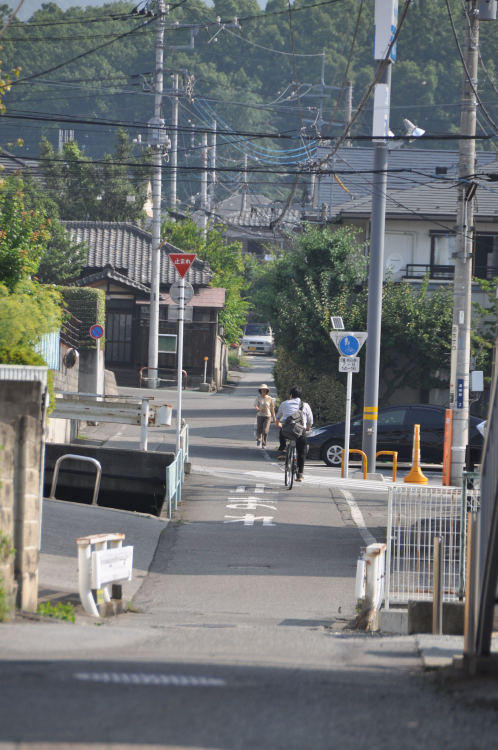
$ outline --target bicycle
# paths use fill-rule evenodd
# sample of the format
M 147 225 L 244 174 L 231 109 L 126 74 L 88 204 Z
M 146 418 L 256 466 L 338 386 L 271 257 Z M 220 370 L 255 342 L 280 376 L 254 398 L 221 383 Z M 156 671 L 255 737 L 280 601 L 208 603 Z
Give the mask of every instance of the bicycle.
M 285 460 L 284 481 L 286 487 L 290 490 L 292 489 L 295 476 L 297 476 L 297 463 L 296 442 L 293 440 L 287 440 Z

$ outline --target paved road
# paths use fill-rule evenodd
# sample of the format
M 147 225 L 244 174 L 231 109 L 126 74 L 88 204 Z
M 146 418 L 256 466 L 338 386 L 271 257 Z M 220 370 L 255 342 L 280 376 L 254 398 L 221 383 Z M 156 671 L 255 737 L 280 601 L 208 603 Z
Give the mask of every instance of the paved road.
M 353 614 L 354 571 L 358 550 L 369 537 L 378 539 L 385 531 L 385 487 L 371 482 L 360 495 L 354 484 L 349 503 L 340 490 L 345 488 L 327 467 L 306 468 L 306 482 L 290 491 L 284 490 L 280 463 L 254 443 L 252 402 L 258 382 L 270 380 L 269 359 L 256 359 L 238 387 L 228 394 L 188 394 L 184 408 L 191 430 L 193 472 L 186 485 L 183 504 L 173 521 L 150 535 L 151 568 L 134 597 L 134 611 L 101 624 L 82 616 L 75 625 L 24 622 L 0 627 L 2 698 L 0 702 L 0 746 L 112 745 L 217 750 L 320 750 L 370 748 L 376 750 L 466 748 L 496 747 L 496 704 L 453 683 L 447 688 L 422 671 L 416 639 L 409 637 L 380 637 L 343 629 Z M 157 447 L 165 450 L 172 435 L 165 430 L 155 438 Z M 114 440 L 132 442 L 137 436 L 125 431 Z M 142 527 L 136 543 L 143 548 L 148 532 Z M 361 515 L 352 516 L 353 502 Z

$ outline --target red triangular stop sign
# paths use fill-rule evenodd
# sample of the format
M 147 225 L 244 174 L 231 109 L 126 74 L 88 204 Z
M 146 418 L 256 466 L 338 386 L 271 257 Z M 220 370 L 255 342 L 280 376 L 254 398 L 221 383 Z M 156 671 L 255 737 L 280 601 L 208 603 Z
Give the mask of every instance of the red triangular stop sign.
M 193 262 L 196 257 L 196 253 L 170 253 L 169 257 L 171 261 L 175 267 L 181 278 L 183 278 L 186 274 Z

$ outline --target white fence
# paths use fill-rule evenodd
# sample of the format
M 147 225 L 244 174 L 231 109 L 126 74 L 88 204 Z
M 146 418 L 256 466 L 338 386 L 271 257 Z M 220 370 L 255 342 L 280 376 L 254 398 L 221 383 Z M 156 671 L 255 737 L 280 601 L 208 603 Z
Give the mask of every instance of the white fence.
M 443 585 L 443 597 L 445 601 L 458 600 L 461 595 L 462 576 L 464 556 L 464 529 L 462 525 L 462 491 L 457 488 L 429 487 L 395 487 L 389 489 L 387 544 L 387 573 L 385 603 L 386 609 L 392 604 L 403 604 L 415 600 L 432 600 L 433 572 L 433 537 L 444 538 Z

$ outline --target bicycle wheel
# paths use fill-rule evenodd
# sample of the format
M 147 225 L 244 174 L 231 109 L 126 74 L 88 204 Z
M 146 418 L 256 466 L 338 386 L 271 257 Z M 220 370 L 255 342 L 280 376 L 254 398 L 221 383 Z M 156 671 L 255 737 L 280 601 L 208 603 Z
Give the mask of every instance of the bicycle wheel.
M 296 448 L 294 442 L 289 442 L 287 446 L 286 462 L 285 471 L 285 484 L 290 491 L 293 486 L 294 478 L 296 471 Z

